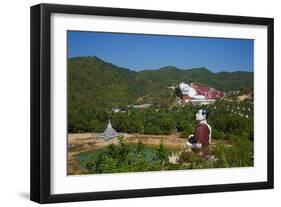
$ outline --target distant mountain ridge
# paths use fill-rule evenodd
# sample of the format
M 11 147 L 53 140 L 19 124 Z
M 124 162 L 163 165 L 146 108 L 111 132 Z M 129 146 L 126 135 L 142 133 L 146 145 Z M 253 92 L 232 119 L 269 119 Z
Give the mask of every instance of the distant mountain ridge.
M 173 91 L 166 87 L 173 85 L 175 86 L 182 81 L 187 83 L 194 82 L 207 86 L 226 91 L 239 90 L 242 88 L 253 88 L 253 72 L 244 72 L 240 71 L 234 72 L 224 72 L 214 73 L 205 68 L 182 69 L 172 66 L 163 67 L 158 69 L 152 70 L 133 71 L 107 62 L 95 56 L 89 57 L 77 57 L 68 59 L 68 99 L 69 107 L 73 110 L 79 108 L 82 104 L 91 108 L 104 108 L 117 107 L 132 104 L 149 102 L 155 104 L 171 104 L 175 99 Z

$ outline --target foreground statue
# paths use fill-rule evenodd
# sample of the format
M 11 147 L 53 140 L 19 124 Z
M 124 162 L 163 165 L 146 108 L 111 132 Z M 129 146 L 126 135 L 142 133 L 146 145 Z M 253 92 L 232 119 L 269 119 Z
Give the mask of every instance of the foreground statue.
M 211 127 L 207 122 L 208 115 L 208 111 L 205 109 L 201 109 L 197 112 L 196 117 L 196 121 L 198 121 L 198 125 L 196 127 L 194 134 L 190 135 L 186 144 L 189 149 L 199 149 L 203 151 L 201 152 L 204 158 L 207 159 L 209 158 L 209 145 L 211 142 L 211 131 L 212 131 Z

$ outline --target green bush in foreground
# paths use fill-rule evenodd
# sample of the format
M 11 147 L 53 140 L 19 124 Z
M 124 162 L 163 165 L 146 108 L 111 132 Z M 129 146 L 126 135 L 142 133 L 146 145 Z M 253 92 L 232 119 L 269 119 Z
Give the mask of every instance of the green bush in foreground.
M 203 159 L 201 156 L 194 152 L 183 151 L 179 153 L 179 157 L 177 163 L 170 163 L 168 158 L 171 152 L 164 148 L 163 142 L 160 143 L 159 147 L 146 147 L 140 140 L 137 145 L 128 145 L 123 138 L 119 138 L 119 145 L 110 144 L 106 149 L 95 152 L 90 152 L 86 158 L 87 159 L 80 159 L 79 163 L 82 168 L 85 169 L 84 174 L 101 173 L 108 173 L 131 172 L 159 171 L 166 170 L 200 169 L 211 168 L 247 167 L 253 166 L 253 143 L 246 138 L 242 138 L 237 141 L 231 146 L 226 146 L 222 144 L 217 144 L 215 148 L 211 150 L 210 154 L 215 156 L 215 160 L 211 161 Z
M 253 143 L 246 138 L 242 137 L 236 141 L 235 146 L 231 147 L 226 147 L 222 144 L 218 144 L 213 152 L 215 156 L 220 159 L 214 164 L 214 167 L 244 167 L 253 166 L 254 159 L 253 152 Z

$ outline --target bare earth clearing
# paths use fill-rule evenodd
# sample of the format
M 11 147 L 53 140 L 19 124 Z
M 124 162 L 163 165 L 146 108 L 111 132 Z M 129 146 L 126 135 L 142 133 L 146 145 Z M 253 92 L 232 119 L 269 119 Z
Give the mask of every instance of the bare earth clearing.
M 73 174 L 74 170 L 76 175 L 78 170 L 76 164 L 76 156 L 82 152 L 92 151 L 97 149 L 101 149 L 106 147 L 111 144 L 118 144 L 118 139 L 114 138 L 107 141 L 97 139 L 98 133 L 84 133 L 78 134 L 68 134 L 68 174 Z M 123 134 L 125 141 L 130 144 L 137 144 L 140 140 L 144 144 L 148 146 L 153 146 L 158 147 L 162 140 L 165 148 L 169 149 L 173 149 L 179 151 L 186 150 L 186 144 L 187 138 L 179 138 L 179 134 L 175 133 L 170 135 L 156 135 L 134 134 Z M 224 145 L 231 146 L 231 144 L 223 141 L 212 140 L 211 147 L 213 147 L 219 142 L 224 142 Z M 171 157 L 171 162 L 175 162 L 175 161 L 178 156 L 173 156 L 175 157 Z

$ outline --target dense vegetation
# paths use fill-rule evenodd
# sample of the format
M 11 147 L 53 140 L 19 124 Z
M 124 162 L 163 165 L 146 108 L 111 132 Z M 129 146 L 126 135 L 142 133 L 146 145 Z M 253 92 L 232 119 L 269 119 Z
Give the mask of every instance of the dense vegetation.
M 195 115 L 199 107 L 195 107 L 190 105 L 185 105 L 184 107 L 164 108 L 159 108 L 151 107 L 147 109 L 134 109 L 132 108 L 125 111 L 112 114 L 102 110 L 91 111 L 89 110 L 85 112 L 79 121 L 78 120 L 72 125 L 71 131 L 80 132 L 102 132 L 106 127 L 109 118 L 111 118 L 112 126 L 118 131 L 124 133 L 137 133 L 161 135 L 162 134 L 170 134 L 176 132 L 182 133 L 182 137 L 186 137 L 193 132 L 196 124 L 195 119 Z M 208 120 L 209 124 L 213 127 L 213 137 L 220 139 L 235 140 L 242 136 L 248 138 L 249 140 L 253 140 L 253 103 L 246 101 L 241 102 L 220 100 L 213 104 L 205 107 L 209 110 L 210 114 Z
M 132 110 L 125 111 L 132 115 L 120 114 L 113 117 L 115 124 L 120 131 L 126 129 L 125 131 L 132 132 L 140 132 L 149 133 L 149 131 L 160 131 L 157 133 L 169 133 L 173 130 L 171 112 L 167 110 L 177 105 L 175 102 L 175 91 L 167 88 L 168 86 L 177 84 L 182 81 L 196 82 L 226 91 L 243 89 L 244 90 L 250 90 L 253 84 L 253 73 L 247 72 L 237 72 L 229 73 L 225 72 L 217 73 L 213 73 L 204 68 L 200 68 L 188 70 L 182 70 L 171 66 L 155 70 L 146 70 L 138 72 L 132 71 L 106 62 L 96 57 L 77 57 L 68 60 L 68 128 L 69 132 L 85 132 L 92 131 L 99 132 L 104 129 L 109 118 L 111 118 L 111 108 L 116 107 L 122 108 L 132 104 L 152 103 L 153 107 L 145 112 L 140 112 Z M 165 125 L 165 129 L 153 129 L 156 119 L 160 119 L 161 125 Z M 134 127 L 127 127 L 117 123 L 121 120 L 127 123 L 136 123 Z M 139 116 L 144 117 L 151 126 L 140 124 Z M 183 109 L 185 116 L 189 117 L 194 115 L 194 110 L 187 114 L 188 109 Z M 177 128 L 182 128 L 181 124 L 177 124 Z M 137 119 L 137 122 L 131 122 L 132 119 Z M 155 111 L 160 109 L 160 113 Z
M 141 141 L 136 145 L 129 145 L 120 137 L 118 145 L 111 144 L 105 149 L 81 153 L 78 158 L 78 164 L 80 167 L 80 173 L 84 174 L 105 173 L 136 172 L 172 170 L 213 168 L 234 167 L 244 167 L 253 166 L 253 143 L 246 139 L 241 139 L 235 143 L 234 147 L 227 147 L 222 144 L 218 144 L 211 152 L 217 159 L 213 161 L 207 161 L 197 154 L 186 151 L 182 151 L 179 156 L 178 161 L 174 163 L 169 162 L 169 156 L 179 152 L 175 152 L 166 149 L 162 142 L 157 148 L 145 146 Z
M 213 162 L 207 161 L 197 154 L 184 151 L 179 153 L 178 163 L 170 163 L 168 157 L 173 153 L 178 153 L 178 151 L 174 152 L 165 148 L 165 146 L 161 143 L 158 148 L 145 146 L 141 141 L 136 145 L 127 144 L 120 136 L 119 145 L 110 144 L 107 148 L 79 154 L 78 162 L 81 170 L 80 172 L 87 174 L 92 173 L 138 172 L 143 171 L 175 170 L 184 169 L 216 168 L 229 167 L 238 167 L 253 166 L 253 141 L 254 137 L 253 132 L 253 106 L 251 102 L 246 101 L 240 102 L 219 100 L 214 104 L 207 106 L 210 113 L 208 120 L 213 129 L 212 136 L 216 143 L 215 147 L 210 149 L 212 154 L 217 160 Z M 127 111 L 115 114 L 112 118 L 113 127 L 120 132 L 154 134 L 168 134 L 177 132 L 181 134 L 182 138 L 186 139 L 194 130 L 196 123 L 194 120 L 194 116 L 198 109 L 197 107 L 187 105 L 181 108 L 177 107 L 170 109 L 162 108 L 158 109 L 152 108 L 142 110 L 136 109 L 131 109 Z M 96 127 L 96 123 L 91 127 Z M 101 127 L 100 130 L 105 129 Z
M 128 172 L 134 172 L 162 170 L 164 170 L 168 160 L 168 155 L 170 152 L 165 149 L 163 143 L 160 144 L 158 148 L 148 147 L 141 142 L 136 145 L 130 145 L 125 142 L 120 136 L 118 145 L 111 144 L 105 149 L 93 152 L 88 152 L 80 154 L 79 159 L 79 163 L 84 170 L 84 173 L 105 173 Z
M 199 107 L 190 105 L 180 106 L 176 103 L 176 91 L 168 88 L 168 86 L 175 85 L 182 81 L 196 82 L 225 91 L 238 90 L 242 93 L 253 93 L 253 73 L 246 72 L 220 73 L 213 73 L 205 68 L 200 68 L 188 70 L 182 70 L 171 66 L 155 70 L 147 70 L 136 72 L 107 63 L 96 57 L 80 57 L 68 59 L 68 131 L 72 133 L 95 132 L 100 133 L 105 129 L 109 119 L 116 131 L 123 133 L 135 133 L 161 135 L 178 134 L 185 139 L 194 132 L 196 124 L 195 115 Z M 85 174 L 92 173 L 104 173 L 188 169 L 253 166 L 253 105 L 252 100 L 237 101 L 237 94 L 226 100 L 218 100 L 213 104 L 205 106 L 209 111 L 208 123 L 212 126 L 212 137 L 219 143 L 210 151 L 218 160 L 214 162 L 210 162 L 203 159 L 195 153 L 181 152 L 177 163 L 170 163 L 168 158 L 173 152 L 169 150 L 161 143 L 158 148 L 145 146 L 141 141 L 136 145 L 129 145 L 120 137 L 118 146 L 111 144 L 107 148 L 89 152 L 81 153 L 78 158 L 78 163 Z M 138 109 L 127 106 L 133 104 L 142 104 L 151 103 L 151 107 L 144 109 Z M 114 113 L 111 108 L 118 107 L 121 111 Z M 223 142 L 227 142 L 231 147 L 224 145 Z

